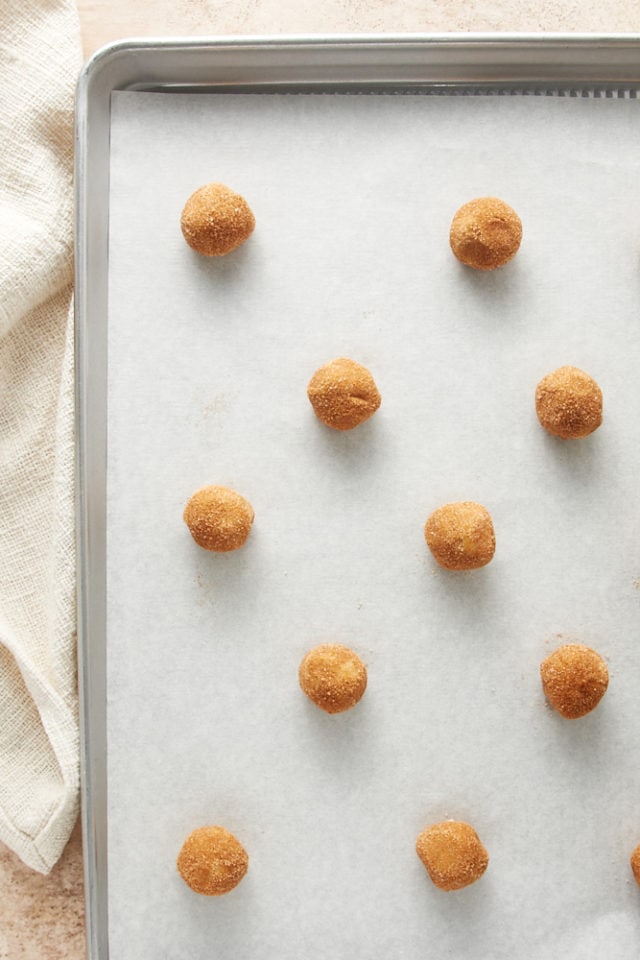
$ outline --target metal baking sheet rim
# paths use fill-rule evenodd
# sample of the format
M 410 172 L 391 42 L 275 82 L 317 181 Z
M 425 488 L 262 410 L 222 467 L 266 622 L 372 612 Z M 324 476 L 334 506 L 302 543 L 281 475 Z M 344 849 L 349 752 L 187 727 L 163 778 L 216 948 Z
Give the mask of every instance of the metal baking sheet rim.
M 108 229 L 110 97 L 113 90 L 215 92 L 321 92 L 554 94 L 580 96 L 638 96 L 640 89 L 640 36 L 631 35 L 492 34 L 242 37 L 121 41 L 101 49 L 86 63 L 79 80 L 76 110 L 76 261 L 75 272 L 78 606 L 78 666 L 80 701 L 81 775 L 88 960 L 105 960 L 109 957 L 107 883 L 106 664 L 106 438 Z

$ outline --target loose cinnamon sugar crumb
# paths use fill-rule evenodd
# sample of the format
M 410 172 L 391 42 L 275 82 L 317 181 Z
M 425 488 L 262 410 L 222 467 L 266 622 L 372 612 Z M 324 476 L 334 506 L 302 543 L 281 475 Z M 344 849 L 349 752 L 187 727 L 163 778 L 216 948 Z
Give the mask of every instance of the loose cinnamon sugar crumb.
M 367 671 L 359 657 L 348 647 L 338 644 L 322 644 L 309 651 L 302 660 L 299 670 L 299 680 L 301 688 L 313 703 L 328 713 L 334 714 L 346 711 L 356 705 L 364 694 L 367 683 Z
M 630 861 L 631 868 L 635 879 L 638 885 L 640 885 L 640 844 L 634 850 L 631 856 Z
M 609 678 L 607 666 L 603 658 L 594 650 L 581 644 L 568 644 L 560 647 L 544 660 L 540 668 L 543 690 L 548 701 L 562 716 L 568 719 L 580 718 L 594 709 L 598 704 L 607 690 Z
M 329 427 L 343 431 L 352 429 L 371 417 L 381 405 L 381 397 L 371 373 L 363 366 L 347 358 L 337 358 L 318 369 L 309 382 L 307 392 L 316 416 Z
M 492 270 L 505 264 L 514 257 L 520 246 L 522 235 L 522 225 L 520 219 L 513 209 L 501 200 L 493 197 L 485 197 L 475 199 L 462 206 L 454 216 L 450 230 L 450 246 L 455 256 L 464 264 L 478 270 Z
M 428 827 L 419 835 L 416 844 L 416 852 L 426 868 L 433 883 L 441 889 L 448 891 L 458 890 L 477 881 L 487 869 L 489 857 L 475 830 L 468 823 L 457 821 L 444 821 Z
M 479 568 L 489 563 L 495 554 L 495 536 L 491 517 L 487 509 L 478 503 L 466 501 L 446 504 L 434 511 L 427 520 L 425 526 L 425 539 L 435 559 L 441 566 L 451 570 L 466 570 Z
M 235 836 L 221 826 L 204 826 L 193 831 L 186 839 L 177 858 L 177 868 L 182 878 L 194 892 L 210 896 L 217 896 L 225 894 L 237 886 L 247 873 L 249 860 L 247 853 Z
M 573 366 L 563 366 L 544 377 L 537 386 L 535 397 L 536 412 L 540 423 L 548 432 L 563 439 L 582 438 L 592 433 L 601 425 L 603 401 L 602 393 L 596 381 L 583 371 Z
M 223 486 L 206 486 L 195 492 L 186 504 L 183 517 L 195 542 L 205 549 L 217 552 L 228 552 L 239 548 L 245 543 L 249 535 L 254 517 L 253 509 L 247 500 L 234 491 Z
M 190 247 L 200 254 L 207 256 L 222 256 L 234 250 L 246 241 L 255 228 L 255 218 L 245 199 L 221 183 L 212 183 L 201 187 L 190 196 L 183 209 L 181 217 L 181 227 L 184 238 Z

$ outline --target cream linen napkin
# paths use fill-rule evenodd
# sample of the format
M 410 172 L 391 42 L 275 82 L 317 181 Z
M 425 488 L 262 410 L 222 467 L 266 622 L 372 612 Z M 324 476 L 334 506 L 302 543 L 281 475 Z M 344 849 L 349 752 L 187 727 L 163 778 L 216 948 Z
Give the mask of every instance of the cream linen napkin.
M 73 211 L 72 175 L 74 86 L 82 59 L 77 12 L 71 0 L 0 0 L 0 839 L 34 869 L 47 874 L 62 852 L 78 814 L 78 737 L 75 651 L 73 377 L 72 273 Z

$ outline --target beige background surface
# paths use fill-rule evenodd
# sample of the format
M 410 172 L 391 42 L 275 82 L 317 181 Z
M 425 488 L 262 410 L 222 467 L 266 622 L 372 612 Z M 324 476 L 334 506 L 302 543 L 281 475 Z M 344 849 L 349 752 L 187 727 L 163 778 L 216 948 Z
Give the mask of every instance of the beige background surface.
M 108 42 L 130 36 L 262 34 L 298 33 L 491 31 L 504 32 L 552 31 L 557 32 L 640 33 L 640 5 L 637 0 L 611 0 L 606 4 L 590 0 L 470 0 L 464 3 L 448 0 L 321 0 L 306 4 L 295 0 L 140 0 L 78 0 L 84 49 L 87 57 Z M 0 847 L 0 960 L 85 960 L 83 911 L 82 854 L 80 833 L 77 827 L 61 861 L 48 878 L 25 868 L 10 851 Z
M 640 32 L 640 6 L 636 0 L 609 0 L 605 4 L 592 0 L 458 0 L 302 0 L 140 0 L 135 4 L 128 0 L 79 0 L 85 51 L 88 55 L 105 43 L 127 36 L 142 35 L 311 33 L 364 32 L 525 31 L 593 32 Z

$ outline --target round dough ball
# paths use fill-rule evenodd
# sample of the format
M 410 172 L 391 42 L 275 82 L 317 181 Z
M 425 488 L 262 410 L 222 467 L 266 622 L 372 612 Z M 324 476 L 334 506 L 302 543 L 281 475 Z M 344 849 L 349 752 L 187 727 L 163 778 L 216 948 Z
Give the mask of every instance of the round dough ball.
M 536 412 L 540 423 L 548 432 L 563 439 L 580 438 L 589 435 L 601 425 L 603 401 L 602 393 L 596 381 L 583 371 L 573 366 L 563 366 L 544 377 L 537 386 L 535 397 Z
M 365 692 L 367 681 L 367 671 L 359 657 L 348 647 L 338 644 L 322 644 L 309 651 L 302 660 L 299 669 L 299 680 L 301 688 L 311 701 L 327 713 L 336 714 L 348 710 L 357 704 Z
M 433 883 L 441 889 L 448 891 L 458 890 L 477 881 L 487 869 L 489 857 L 475 830 L 468 823 L 457 821 L 444 821 L 428 827 L 419 835 L 416 844 L 416 852 L 426 868 Z
M 483 506 L 475 502 L 467 501 L 446 504 L 437 509 L 428 518 L 425 525 L 425 538 L 428 546 L 439 565 L 449 570 L 466 570 L 479 568 L 491 562 L 495 552 L 495 534 L 490 514 Z
M 562 716 L 568 719 L 580 718 L 594 709 L 599 703 L 607 689 L 609 678 L 607 666 L 603 658 L 595 650 L 580 644 L 567 644 L 559 648 L 543 661 L 540 668 L 543 690 L 548 701 Z
M 220 826 L 205 826 L 195 829 L 186 839 L 177 858 L 177 868 L 184 881 L 194 892 L 210 896 L 219 896 L 227 893 L 238 885 L 247 872 L 249 860 L 247 852 L 233 834 Z
M 374 414 L 381 404 L 381 397 L 371 373 L 363 366 L 347 358 L 337 358 L 318 369 L 310 380 L 307 391 L 309 399 L 316 415 L 324 424 L 337 430 L 344 431 L 352 429 L 368 419 Z
M 205 549 L 218 552 L 230 552 L 244 545 L 249 535 L 254 517 L 254 512 L 249 502 L 236 492 L 223 486 L 206 486 L 195 492 L 186 504 L 183 517 L 195 542 Z
M 640 885 L 640 844 L 634 850 L 631 856 L 630 861 L 631 868 L 635 879 L 638 885 Z
M 181 217 L 181 227 L 183 235 L 188 245 L 197 252 L 206 256 L 222 256 L 234 250 L 246 241 L 255 228 L 255 218 L 245 199 L 221 183 L 212 183 L 201 187 L 190 196 L 183 209 Z
M 478 270 L 492 270 L 505 264 L 514 257 L 520 246 L 522 235 L 522 225 L 520 219 L 513 209 L 501 200 L 493 197 L 483 197 L 471 201 L 462 206 L 454 216 L 450 230 L 450 245 L 455 256 L 464 264 Z

